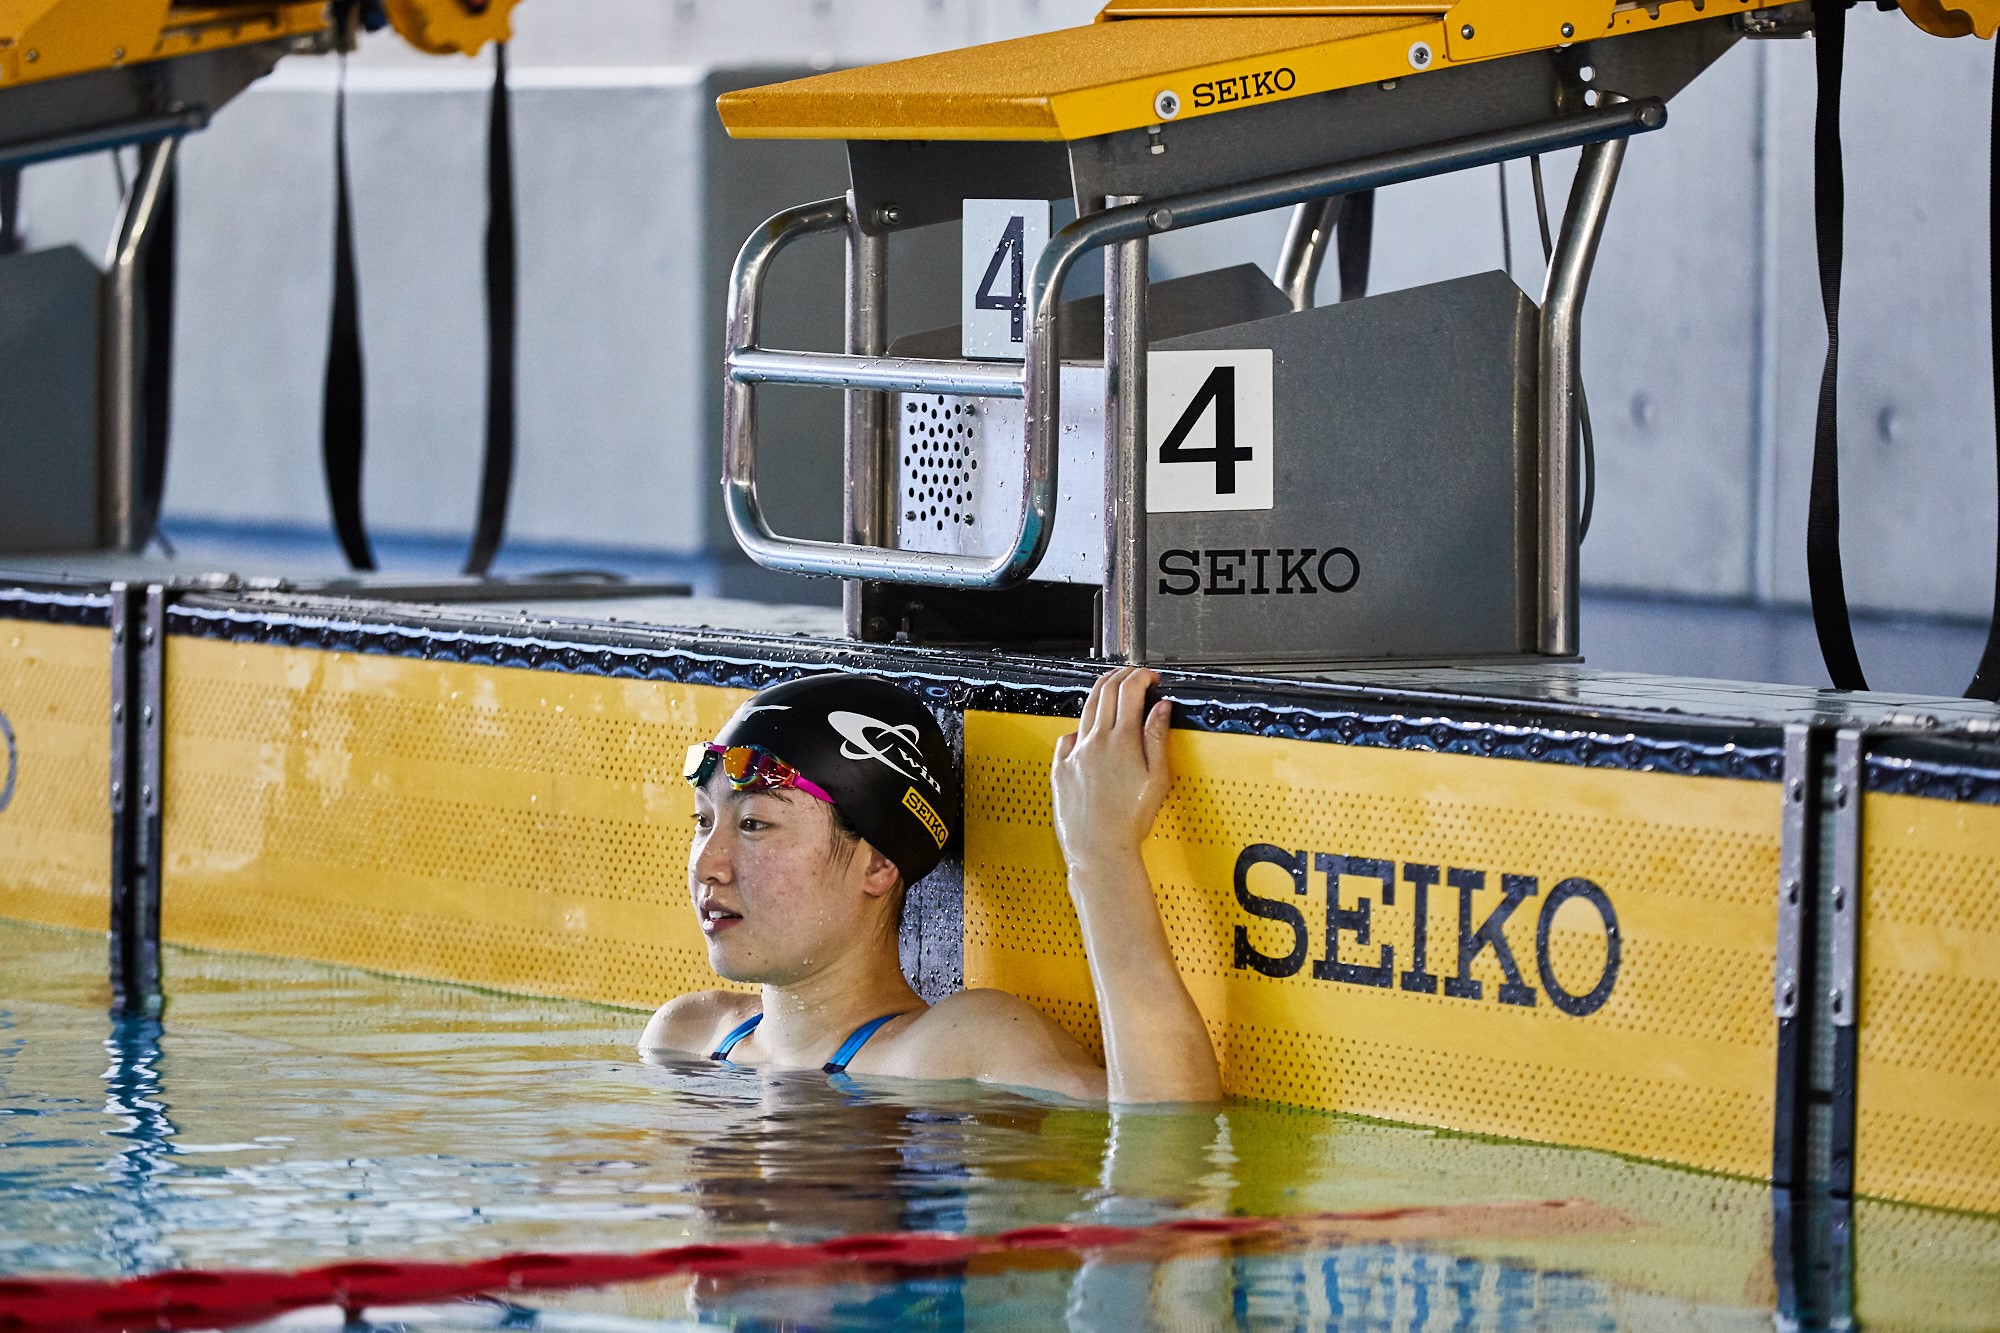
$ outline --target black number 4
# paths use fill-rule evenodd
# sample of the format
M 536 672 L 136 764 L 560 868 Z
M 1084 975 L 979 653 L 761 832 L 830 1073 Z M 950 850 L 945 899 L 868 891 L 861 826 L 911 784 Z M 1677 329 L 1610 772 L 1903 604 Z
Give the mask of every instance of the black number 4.
M 1253 459 L 1254 450 L 1236 445 L 1236 424 L 1234 366 L 1222 365 L 1213 370 L 1161 445 L 1158 456 L 1161 463 L 1213 463 L 1216 470 L 1216 494 L 1231 495 L 1236 493 L 1236 464 Z M 1211 404 L 1216 408 L 1215 441 L 1213 447 L 1190 447 L 1184 442 Z
M 975 309 L 985 311 L 1007 310 L 1011 312 L 1009 341 L 1019 343 L 1024 341 L 1025 288 L 1024 279 L 1024 217 L 1015 214 L 1004 229 L 975 296 Z M 996 294 L 993 289 L 1004 261 L 1009 261 L 1010 290 L 1005 294 Z

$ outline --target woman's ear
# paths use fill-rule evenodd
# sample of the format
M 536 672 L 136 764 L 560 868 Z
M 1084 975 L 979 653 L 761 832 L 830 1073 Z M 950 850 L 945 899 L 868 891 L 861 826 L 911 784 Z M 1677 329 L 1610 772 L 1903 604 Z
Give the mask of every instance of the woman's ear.
M 894 862 L 872 846 L 864 841 L 862 845 L 866 850 L 867 860 L 864 872 L 864 890 L 870 897 L 883 897 L 895 892 L 901 883 L 900 872 Z

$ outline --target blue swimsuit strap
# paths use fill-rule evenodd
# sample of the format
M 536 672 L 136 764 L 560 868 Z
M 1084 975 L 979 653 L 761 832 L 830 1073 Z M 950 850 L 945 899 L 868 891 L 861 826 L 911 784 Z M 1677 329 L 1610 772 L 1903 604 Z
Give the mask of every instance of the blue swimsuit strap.
M 897 1013 L 890 1013 L 869 1021 L 853 1032 L 843 1043 L 830 1061 L 823 1066 L 823 1071 L 829 1074 L 843 1073 L 851 1061 L 871 1037 L 887 1023 L 901 1015 Z M 724 1037 L 712 1055 L 715 1060 L 727 1060 L 734 1048 L 758 1026 L 763 1015 L 759 1012 L 745 1020 Z
M 761 1023 L 762 1012 L 749 1017 L 725 1036 L 713 1053 L 711 1058 L 720 1061 L 726 1060 L 735 1047 Z
M 830 1074 L 844 1073 L 848 1065 L 866 1043 L 880 1028 L 901 1015 L 896 1011 L 869 1021 L 854 1031 L 840 1047 L 830 1061 L 823 1066 L 823 1072 Z

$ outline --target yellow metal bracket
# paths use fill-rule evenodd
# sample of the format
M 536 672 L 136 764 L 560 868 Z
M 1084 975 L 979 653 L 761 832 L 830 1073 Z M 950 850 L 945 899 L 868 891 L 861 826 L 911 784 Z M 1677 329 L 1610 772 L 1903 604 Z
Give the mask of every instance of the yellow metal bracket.
M 1615 0 L 1462 0 L 1444 15 L 1447 51 L 1453 61 L 1481 60 L 1552 48 L 1605 35 L 1611 29 Z
M 1991 39 L 2000 25 L 2000 0 L 1900 0 L 1901 9 L 1918 27 L 1931 34 L 1943 37 L 1958 37 L 1974 35 L 1982 39 Z
M 385 0 L 386 9 L 394 29 L 414 47 L 432 54 L 477 54 L 487 42 L 505 42 L 511 37 L 511 14 L 518 0 Z

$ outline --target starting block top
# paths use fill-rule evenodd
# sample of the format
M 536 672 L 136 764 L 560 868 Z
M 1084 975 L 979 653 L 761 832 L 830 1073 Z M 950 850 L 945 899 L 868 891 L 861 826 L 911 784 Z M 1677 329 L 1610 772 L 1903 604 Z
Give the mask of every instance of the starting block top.
M 1455 4 L 1351 0 L 1347 3 L 1287 4 L 1264 0 L 1114 0 L 1095 24 L 728 93 L 717 102 L 723 123 L 733 137 L 856 140 L 1072 141 L 1319 93 L 1412 77 L 1440 69 L 1633 32 L 1748 13 L 1762 0 L 1460 0 Z

